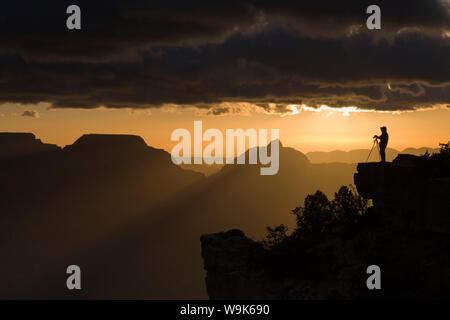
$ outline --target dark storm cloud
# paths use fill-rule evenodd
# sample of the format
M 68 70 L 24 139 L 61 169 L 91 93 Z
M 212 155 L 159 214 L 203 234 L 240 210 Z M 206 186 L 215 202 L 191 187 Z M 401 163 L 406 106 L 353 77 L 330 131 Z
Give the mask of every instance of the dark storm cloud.
M 191 2 L 175 6 L 173 2 L 109 1 L 66 1 L 12 2 L 5 4 L 0 16 L 0 102 L 38 103 L 49 102 L 55 107 L 91 108 L 101 106 L 116 108 L 125 107 L 139 108 L 156 107 L 165 104 L 194 105 L 211 110 L 211 114 L 227 113 L 227 107 L 216 107 L 222 102 L 252 102 L 263 108 L 273 102 L 280 113 L 288 111 L 287 104 L 346 106 L 350 105 L 383 110 L 401 110 L 449 103 L 450 59 L 450 38 L 443 35 L 450 27 L 448 2 L 427 0 L 423 1 L 377 1 L 382 11 L 382 31 L 365 30 L 366 8 L 372 2 L 358 1 L 298 1 L 294 4 L 271 1 L 232 1 L 195 4 Z M 78 4 L 82 11 L 82 31 L 68 31 L 65 27 L 65 9 L 70 4 Z

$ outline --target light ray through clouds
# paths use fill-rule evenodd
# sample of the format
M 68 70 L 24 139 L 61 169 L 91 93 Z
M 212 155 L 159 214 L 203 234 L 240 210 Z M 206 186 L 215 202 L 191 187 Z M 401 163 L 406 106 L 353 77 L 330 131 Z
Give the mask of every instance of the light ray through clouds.
M 341 114 L 344 116 L 350 116 L 351 113 L 372 112 L 381 112 L 374 109 L 361 109 L 354 106 L 342 107 L 337 108 L 335 107 L 331 107 L 326 105 L 322 105 L 319 107 L 311 107 L 304 104 L 302 105 L 289 105 L 288 108 L 292 110 L 292 112 L 281 115 L 282 117 L 287 116 L 299 114 L 299 113 L 304 111 L 315 112 L 327 112 L 326 116 L 330 116 L 336 113 Z

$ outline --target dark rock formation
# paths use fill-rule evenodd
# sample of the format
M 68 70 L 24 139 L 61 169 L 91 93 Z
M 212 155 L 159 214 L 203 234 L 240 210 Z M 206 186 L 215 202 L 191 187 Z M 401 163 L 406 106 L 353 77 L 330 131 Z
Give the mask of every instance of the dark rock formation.
M 43 144 L 31 134 L 8 134 L 0 134 L 0 181 L 0 272 L 4 277 L 0 286 L 0 298 L 61 298 L 71 296 L 60 276 L 73 261 L 87 269 L 82 278 L 90 285 L 83 288 L 82 297 L 94 297 L 98 290 L 108 290 L 103 278 L 98 276 L 106 265 L 118 265 L 120 259 L 124 265 L 136 246 L 138 235 L 147 234 L 149 226 L 162 215 L 160 207 L 185 188 L 203 179 L 203 174 L 184 170 L 172 163 L 169 153 L 147 146 L 140 137 L 125 135 L 85 135 L 63 150 Z M 142 276 L 136 279 L 134 269 L 128 273 L 119 271 L 127 268 L 115 270 L 122 279 L 143 280 Z M 114 290 L 115 297 L 121 297 L 128 285 L 124 285 Z M 138 256 L 148 256 L 153 259 L 148 250 Z M 11 150 L 27 151 L 12 153 Z M 148 286 L 149 292 L 154 288 Z
M 30 133 L 14 133 L 4 132 L 0 134 L 0 159 L 14 158 L 19 157 L 35 154 L 47 152 L 61 150 L 58 146 L 51 144 L 42 143 L 41 140 L 37 139 L 34 134 Z
M 147 146 L 143 139 L 139 136 L 131 135 L 107 134 L 85 134 L 78 139 L 71 145 L 66 146 L 63 150 L 72 151 L 96 151 L 117 150 L 121 152 L 131 150 L 143 150 L 147 148 Z
M 391 163 L 360 163 L 354 178 L 358 191 L 363 197 L 373 200 L 373 204 L 357 222 L 347 223 L 342 222 L 332 225 L 317 238 L 305 247 L 300 239 L 292 238 L 282 246 L 275 249 L 264 248 L 262 243 L 251 240 L 238 230 L 201 236 L 201 241 L 208 295 L 212 299 L 369 299 L 450 298 L 450 246 L 449 165 L 447 157 L 419 157 L 408 155 L 400 155 Z M 382 273 L 382 290 L 368 290 L 366 286 L 366 268 L 373 264 L 380 266 Z
M 144 145 L 139 137 L 130 135 L 85 135 L 63 150 L 7 161 L 0 169 L 0 268 L 4 281 L 0 287 L 0 298 L 62 298 L 73 297 L 74 292 L 65 289 L 65 269 L 69 264 L 78 263 L 84 271 L 83 280 L 87 284 L 77 298 L 149 299 L 205 299 L 206 295 L 198 237 L 204 233 L 238 227 L 253 235 L 263 235 L 265 226 L 288 221 L 294 222 L 294 218 L 287 214 L 281 222 L 279 212 L 288 212 L 303 197 L 317 189 L 332 193 L 339 185 L 351 183 L 354 166 L 346 164 L 311 165 L 301 152 L 287 147 L 280 147 L 280 172 L 273 176 L 260 176 L 259 165 L 230 165 L 207 179 L 201 174 L 184 170 L 173 164 L 169 153 Z
M 202 256 L 204 259 L 204 267 L 208 272 L 206 278 L 206 285 L 209 297 L 212 299 L 264 299 L 266 295 L 264 288 L 265 280 L 261 277 L 262 273 L 254 272 L 248 266 L 247 256 L 253 249 L 256 253 L 261 250 L 257 243 L 246 237 L 244 233 L 240 230 L 235 229 L 227 232 L 201 236 L 202 250 Z
M 229 230 L 231 231 L 201 236 L 202 254 L 204 261 L 204 267 L 207 271 L 206 282 L 207 291 L 210 299 L 261 299 L 265 300 L 282 299 L 300 299 L 304 300 L 354 297 L 360 294 L 358 286 L 354 285 L 355 274 L 361 273 L 361 261 L 355 261 L 355 257 L 346 251 L 354 245 L 341 239 L 328 239 L 319 246 L 310 249 L 323 257 L 333 273 L 328 276 L 324 275 L 319 279 L 315 277 L 299 279 L 298 274 L 278 274 L 272 269 L 273 257 L 270 252 L 265 251 L 259 243 L 247 238 L 241 230 Z M 329 253 L 332 249 L 337 250 L 337 259 L 329 260 Z M 282 265 L 284 261 L 275 261 L 280 264 L 280 269 L 288 266 Z M 314 268 L 323 269 L 325 265 L 315 265 Z M 305 265 L 312 261 L 303 261 Z
M 395 215 L 401 222 L 414 229 L 450 233 L 450 178 L 449 171 L 450 165 L 449 158 L 441 161 L 411 155 L 401 154 L 391 163 L 360 163 L 354 176 L 354 180 L 359 194 L 368 199 L 372 199 L 374 206 L 387 213 Z
M 201 241 L 204 267 L 207 272 L 206 281 L 207 291 L 210 299 L 292 299 L 300 300 L 320 299 L 387 299 L 450 298 L 450 259 L 448 255 L 450 248 L 450 239 L 447 235 L 431 234 L 423 235 L 407 233 L 392 225 L 377 212 L 375 220 L 356 230 L 349 226 L 339 226 L 330 233 L 324 235 L 320 241 L 308 248 L 307 255 L 301 252 L 279 253 L 264 250 L 259 243 L 247 238 L 244 234 L 233 231 L 233 237 L 226 233 L 221 233 L 202 236 Z M 367 275 L 366 268 L 373 264 L 380 266 L 382 274 L 382 290 L 368 290 L 366 286 Z

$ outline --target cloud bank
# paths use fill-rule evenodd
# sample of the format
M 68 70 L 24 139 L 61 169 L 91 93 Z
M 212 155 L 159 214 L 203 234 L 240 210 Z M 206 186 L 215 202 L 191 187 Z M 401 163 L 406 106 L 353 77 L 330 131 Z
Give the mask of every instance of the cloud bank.
M 180 3 L 129 1 L 54 1 L 25 2 L 18 0 L 4 5 L 0 15 L 0 102 L 31 103 L 48 102 L 55 108 L 158 108 L 165 105 L 195 106 L 212 114 L 223 114 L 234 110 L 233 103 L 250 103 L 264 110 L 274 103 L 279 113 L 290 112 L 289 105 L 345 107 L 352 106 L 364 109 L 399 111 L 450 103 L 450 28 L 449 1 L 428 0 L 406 1 L 378 1 L 382 14 L 382 30 L 367 30 L 365 10 L 371 1 L 298 1 L 294 4 L 282 1 L 228 1 L 224 3 Z M 66 30 L 66 7 L 71 4 L 80 5 L 82 13 L 82 29 L 78 31 Z

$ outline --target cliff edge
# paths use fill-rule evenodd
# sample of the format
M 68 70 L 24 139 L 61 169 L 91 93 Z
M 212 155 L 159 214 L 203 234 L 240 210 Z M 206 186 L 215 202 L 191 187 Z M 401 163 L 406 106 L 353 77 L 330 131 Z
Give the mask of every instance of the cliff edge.
M 381 211 L 393 215 L 410 228 L 423 231 L 450 233 L 450 158 L 442 157 L 422 157 L 404 154 L 400 154 L 392 163 L 359 163 L 354 178 L 355 185 L 359 194 L 365 198 L 372 199 L 374 206 Z
M 354 176 L 354 181 L 359 195 L 372 201 L 373 205 L 365 209 L 364 213 L 351 220 L 330 219 L 319 233 L 312 235 L 299 234 L 298 228 L 289 235 L 279 233 L 280 241 L 267 247 L 264 242 L 249 239 L 240 229 L 201 236 L 202 255 L 207 273 L 205 280 L 209 299 L 379 299 L 450 298 L 450 246 L 449 159 L 448 155 L 421 156 L 400 155 L 391 163 L 360 163 Z M 366 285 L 368 265 L 379 265 L 382 273 L 382 290 L 369 290 Z

